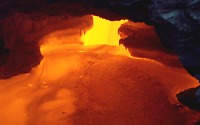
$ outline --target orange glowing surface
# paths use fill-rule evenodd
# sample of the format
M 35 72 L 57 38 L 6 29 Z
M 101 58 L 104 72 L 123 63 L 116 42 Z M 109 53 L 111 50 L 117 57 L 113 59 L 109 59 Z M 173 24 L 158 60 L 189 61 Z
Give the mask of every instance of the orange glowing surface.
M 152 60 L 132 57 L 130 59 L 130 54 L 123 46 L 119 46 L 119 41 L 118 28 L 127 20 L 117 21 L 110 21 L 94 16 L 94 27 L 81 38 L 84 42 L 84 47 L 80 42 L 80 32 L 78 28 L 60 31 L 56 31 L 44 37 L 41 41 L 41 52 L 44 57 L 39 65 L 26 74 L 22 74 L 6 80 L 0 80 L 0 125 L 74 125 L 72 124 L 97 125 L 102 119 L 105 124 L 123 125 L 129 121 L 137 121 L 137 123 L 143 123 L 142 119 L 137 119 L 138 117 L 143 118 L 152 113 L 158 114 L 157 119 L 149 122 L 156 121 L 159 119 L 169 121 L 167 117 L 160 115 L 164 110 L 169 111 L 164 107 L 155 106 L 158 95 L 162 92 L 169 96 L 164 101 L 168 103 L 168 98 L 174 97 L 176 92 L 188 87 L 195 86 L 197 82 L 182 69 L 173 68 L 162 65 L 158 65 L 158 63 Z M 154 91 L 154 86 L 158 86 L 159 91 Z M 151 112 L 151 108 L 157 108 L 152 110 L 157 112 Z M 135 110 L 142 113 L 134 113 Z M 89 45 L 96 45 L 90 48 Z M 145 97 L 145 101 L 143 103 L 143 97 Z M 146 102 L 152 102 L 150 105 Z M 147 97 L 151 94 L 151 98 Z M 127 117 L 131 119 L 127 121 Z M 137 104 L 135 109 L 135 102 Z M 170 111 L 172 108 L 168 108 Z M 125 116 L 130 114 L 130 116 Z
M 127 49 L 126 50 L 124 46 L 119 46 L 120 34 L 119 36 L 118 30 L 122 24 L 128 21 L 129 20 L 111 21 L 107 20 L 97 16 L 93 16 L 93 25 L 92 29 L 91 29 L 84 34 L 82 35 L 81 39 L 84 43 L 84 46 L 94 46 L 92 47 L 98 46 L 102 46 L 106 45 L 111 47 L 105 47 L 107 48 L 107 52 L 111 54 L 116 55 L 131 56 Z
M 128 21 L 126 20 L 114 21 L 110 21 L 99 17 L 97 16 L 93 16 L 93 28 L 86 33 L 86 34 L 82 36 L 82 40 L 84 41 L 84 45 L 106 45 L 119 46 L 119 41 L 120 37 L 118 33 L 118 30 L 121 25 L 126 22 Z

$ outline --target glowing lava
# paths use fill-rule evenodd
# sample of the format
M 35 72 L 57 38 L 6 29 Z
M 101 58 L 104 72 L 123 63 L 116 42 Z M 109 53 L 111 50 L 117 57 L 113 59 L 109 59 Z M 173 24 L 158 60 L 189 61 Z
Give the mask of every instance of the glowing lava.
M 93 26 L 91 30 L 87 31 L 87 33 L 86 34 L 82 36 L 82 40 L 84 41 L 84 45 L 106 45 L 119 46 L 119 41 L 120 37 L 118 33 L 118 30 L 121 25 L 126 22 L 128 21 L 126 20 L 114 21 L 110 21 L 99 17 L 97 16 L 93 16 Z
M 129 20 L 111 21 L 107 20 L 97 16 L 93 16 L 93 25 L 92 29 L 91 29 L 84 34 L 82 35 L 81 39 L 84 43 L 84 46 L 93 46 L 92 50 L 93 49 L 95 49 L 97 53 L 98 51 L 98 47 L 105 48 L 100 50 L 102 52 L 102 50 L 104 50 L 103 52 L 106 53 L 108 53 L 114 55 L 119 55 L 131 57 L 131 55 L 127 49 L 126 50 L 124 46 L 119 46 L 120 34 L 119 36 L 118 30 L 122 24 L 128 21 Z M 89 49 L 88 47 L 87 49 Z
M 92 46 L 98 48 L 97 46 L 103 46 L 103 48 L 105 48 L 100 50 L 106 50 L 107 53 L 114 55 L 119 55 L 128 57 L 139 60 L 144 60 L 152 62 L 159 64 L 162 64 L 158 62 L 157 61 L 145 58 L 133 57 L 130 53 L 123 45 L 119 45 L 120 36 L 118 30 L 122 24 L 123 24 L 129 21 L 127 20 L 113 21 L 107 20 L 97 16 L 93 16 L 93 27 L 88 31 L 84 34 L 82 35 L 81 39 L 84 43 L 84 46 Z M 136 25 L 140 27 L 145 27 L 146 25 L 142 23 L 133 23 Z M 98 52 L 98 49 L 96 49 L 94 50 Z M 104 51 L 103 51 L 104 53 L 106 52 Z
M 100 125 L 104 124 L 127 125 L 133 124 L 143 123 L 143 119 L 138 118 L 144 118 L 149 114 L 155 113 L 149 117 L 151 124 L 159 123 L 158 119 L 169 121 L 168 117 L 174 119 L 167 111 L 176 112 L 179 110 L 173 110 L 168 103 L 168 98 L 165 96 L 158 96 L 167 94 L 171 97 L 178 90 L 191 86 L 191 84 L 196 82 L 186 73 L 180 69 L 162 66 L 148 60 L 133 60 L 125 57 L 130 56 L 128 50 L 119 45 L 118 27 L 126 21 L 110 21 L 94 16 L 94 27 L 83 36 L 84 46 L 80 43 L 80 31 L 79 27 L 69 29 L 61 31 L 57 31 L 46 36 L 41 41 L 41 52 L 44 57 L 39 65 L 26 74 L 22 74 L 6 80 L 0 80 L 0 125 L 77 125 Z M 157 101 L 158 98 L 166 99 L 163 101 Z M 88 45 L 100 45 L 93 47 L 88 47 Z M 158 86 L 156 92 L 154 86 Z M 112 56 L 114 55 L 124 55 L 122 56 Z M 164 115 L 158 115 L 164 112 Z

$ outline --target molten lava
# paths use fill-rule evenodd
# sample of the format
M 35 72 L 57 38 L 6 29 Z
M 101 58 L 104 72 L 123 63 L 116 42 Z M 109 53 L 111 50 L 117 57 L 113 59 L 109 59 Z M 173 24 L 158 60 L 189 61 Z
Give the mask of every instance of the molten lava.
M 192 86 L 191 83 L 195 83 L 194 79 L 181 69 L 159 65 L 157 63 L 146 60 L 138 60 L 130 58 L 129 52 L 123 47 L 119 45 L 119 41 L 118 28 L 127 20 L 117 21 L 110 21 L 94 16 L 94 24 L 92 29 L 82 36 L 84 43 L 84 47 L 80 40 L 80 27 L 60 31 L 56 31 L 44 37 L 41 41 L 41 51 L 43 58 L 41 62 L 38 66 L 33 68 L 31 72 L 26 74 L 22 74 L 6 80 L 0 80 L 0 125 L 88 125 L 106 125 L 110 124 L 119 125 L 136 125 L 141 123 L 153 125 L 167 121 L 168 125 L 178 125 L 173 122 L 174 117 L 182 118 L 178 110 L 171 106 L 169 99 L 173 98 L 175 93 L 186 87 Z M 146 118 L 145 120 L 139 118 Z
M 93 48 L 92 49 L 101 47 L 105 48 L 100 50 L 100 51 L 105 50 L 102 52 L 105 52 L 114 55 L 121 55 L 131 57 L 131 56 L 128 50 L 123 46 L 119 46 L 120 34 L 119 36 L 118 30 L 122 24 L 128 21 L 129 20 L 111 21 L 107 20 L 97 16 L 93 16 L 93 27 L 88 31 L 84 34 L 82 35 L 81 39 L 84 43 L 84 46 L 93 46 Z M 94 49 L 97 51 L 98 53 L 98 49 Z M 88 47 L 87 49 L 89 49 Z
M 84 41 L 84 45 L 106 45 L 119 46 L 119 41 L 120 37 L 118 33 L 118 30 L 121 25 L 126 22 L 128 21 L 126 20 L 114 21 L 110 21 L 99 17 L 97 16 L 93 16 L 93 26 L 91 30 L 87 31 L 87 33 L 86 34 L 82 36 L 82 40 Z

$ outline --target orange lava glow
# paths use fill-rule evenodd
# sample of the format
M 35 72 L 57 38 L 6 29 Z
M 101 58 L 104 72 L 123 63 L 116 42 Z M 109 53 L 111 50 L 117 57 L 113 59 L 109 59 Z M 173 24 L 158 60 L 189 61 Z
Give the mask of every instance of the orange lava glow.
M 115 55 L 131 56 L 127 49 L 126 50 L 124 46 L 119 46 L 120 34 L 119 36 L 118 30 L 122 24 L 128 21 L 129 20 L 111 21 L 107 20 L 97 16 L 93 16 L 93 26 L 87 33 L 82 35 L 81 39 L 84 43 L 84 46 L 101 46 L 105 45 L 107 46 L 111 46 L 108 51 L 112 54 Z
M 94 16 L 94 27 L 81 37 L 79 28 L 74 28 L 61 31 L 57 31 L 45 36 L 40 42 L 41 45 L 40 50 L 43 56 L 41 63 L 30 71 L 30 73 L 23 74 L 4 80 L 0 80 L 0 125 L 112 125 L 138 125 L 145 120 L 139 119 L 148 117 L 150 120 L 146 119 L 146 123 L 150 125 L 154 125 L 154 123 L 160 123 L 165 120 L 171 125 L 176 125 L 167 118 L 173 118 L 176 114 L 169 117 L 164 116 L 173 113 L 171 106 L 166 106 L 169 102 L 168 98 L 173 99 L 174 93 L 190 86 L 195 86 L 196 81 L 182 69 L 173 68 L 161 65 L 154 61 L 134 57 L 130 58 L 130 53 L 123 46 L 119 46 L 119 41 L 118 28 L 127 20 L 117 21 L 110 21 Z M 154 105 L 163 101 L 156 101 L 157 97 L 163 99 L 164 104 L 156 106 Z M 158 91 L 153 90 L 156 85 Z M 146 115 L 152 113 L 156 115 Z M 84 47 L 81 41 L 81 39 L 84 43 Z M 163 111 L 167 112 L 162 115 Z M 178 110 L 173 111 L 178 113 Z M 150 105 L 146 103 L 151 102 Z M 165 97 L 160 97 L 162 95 Z
M 118 30 L 121 25 L 126 22 L 128 21 L 126 20 L 114 21 L 110 21 L 99 17 L 97 16 L 93 16 L 93 28 L 91 30 L 87 31 L 87 33 L 82 36 L 82 40 L 84 41 L 84 45 L 104 45 L 119 46 L 119 41 L 120 37 L 118 33 Z

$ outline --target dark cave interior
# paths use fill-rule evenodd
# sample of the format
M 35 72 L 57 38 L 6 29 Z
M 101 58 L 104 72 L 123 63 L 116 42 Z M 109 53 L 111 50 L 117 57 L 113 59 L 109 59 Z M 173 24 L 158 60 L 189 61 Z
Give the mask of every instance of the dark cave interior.
M 51 123 L 39 118 L 40 116 L 33 116 L 37 114 L 49 112 L 50 108 L 44 111 L 39 110 L 35 112 L 31 110 L 30 117 L 25 123 L 15 119 L 19 125 L 61 125 L 65 124 L 86 125 L 109 125 L 113 124 L 118 125 L 158 125 L 161 123 L 164 125 L 182 125 L 199 124 L 199 104 L 196 100 L 200 95 L 194 96 L 199 87 L 197 87 L 198 80 L 200 80 L 200 41 L 200 0 L 189 0 L 169 1 L 159 0 L 68 0 L 8 0 L 6 1 L 0 0 L 0 79 L 0 83 L 13 78 L 19 75 L 27 73 L 31 71 L 42 62 L 43 56 L 40 49 L 40 41 L 58 31 L 64 31 L 60 33 L 61 37 L 77 34 L 81 31 L 87 31 L 93 26 L 92 15 L 96 15 L 111 21 L 126 19 L 130 20 L 126 23 L 122 24 L 118 31 L 122 34 L 119 43 L 126 47 L 131 55 L 135 57 L 153 60 L 160 63 L 165 66 L 173 68 L 169 69 L 158 66 L 162 70 L 166 70 L 166 73 L 175 73 L 168 75 L 161 73 L 156 82 L 166 83 L 171 82 L 165 91 L 168 92 L 160 94 L 163 88 L 156 87 L 157 92 L 148 94 L 159 98 L 157 101 L 152 97 L 147 98 L 147 101 L 140 101 L 141 97 L 138 96 L 136 105 L 144 104 L 143 109 L 139 106 L 138 111 L 134 102 L 128 100 L 133 95 L 140 93 L 142 97 L 146 93 L 134 91 L 129 93 L 127 99 L 115 91 L 114 82 L 108 84 L 113 87 L 111 95 L 123 97 L 109 100 L 111 104 L 126 103 L 123 105 L 119 105 L 117 110 L 108 103 L 102 103 L 108 98 L 102 97 L 110 94 L 105 92 L 98 80 L 90 80 L 97 83 L 97 86 L 88 84 L 80 86 L 80 91 L 86 86 L 93 91 L 95 98 L 89 97 L 90 93 L 85 90 L 85 96 L 75 88 L 76 85 L 65 85 L 65 87 L 72 89 L 82 99 L 76 104 L 77 108 L 77 112 L 73 117 L 73 123 L 69 122 L 69 117 L 61 121 L 56 121 L 57 119 Z M 149 81 L 155 78 L 144 76 L 139 74 L 127 73 L 124 74 L 124 78 L 132 77 L 142 83 Z M 43 104 L 47 95 L 39 93 L 43 97 L 37 98 L 36 93 L 32 99 L 35 99 L 38 104 Z M 163 113 L 163 117 L 158 116 L 147 118 L 152 112 L 161 113 L 160 110 L 165 109 L 165 105 L 167 111 Z M 155 74 L 156 80 L 158 72 L 154 63 L 151 68 L 156 72 L 147 70 L 141 70 L 141 74 L 144 72 Z M 138 88 L 148 91 L 155 91 L 150 89 L 153 85 L 148 85 L 142 86 L 138 85 Z M 117 65 L 118 61 L 111 63 L 114 59 L 111 57 L 105 57 L 109 61 L 106 65 Z M 181 104 L 176 103 L 172 98 L 173 105 L 168 99 L 160 99 L 162 98 L 171 98 L 171 96 L 177 97 L 177 99 Z M 181 80 L 174 80 L 174 83 L 178 82 L 182 83 L 183 81 L 188 82 L 181 85 L 173 85 L 173 80 L 180 76 Z M 141 115 L 133 115 L 128 111 L 132 108 Z M 0 114 L 0 121 L 6 125 L 12 125 L 12 122 L 3 121 Z M 151 108 L 150 113 L 140 112 L 147 108 Z M 36 103 L 30 105 L 29 108 L 38 108 Z M 141 63 L 145 67 L 150 66 L 144 62 L 140 63 L 135 62 L 137 65 Z M 151 105 L 160 104 L 157 109 L 152 108 Z M 0 86 L 0 90 L 6 91 L 5 86 Z M 130 65 L 122 62 L 121 68 L 126 70 L 122 65 Z M 97 95 L 92 89 L 97 92 L 104 93 L 101 95 Z M 58 90 L 48 90 L 48 93 L 52 93 Z M 70 103 L 68 111 L 74 108 Z M 162 76 L 169 77 L 169 81 L 165 80 Z M 49 94 L 47 100 L 55 95 Z M 123 84 L 122 86 L 128 88 L 131 86 Z M 127 106 L 127 110 L 122 110 L 123 106 Z M 73 77 L 69 77 L 69 81 L 73 81 Z M 94 69 L 101 72 L 101 70 L 95 67 Z M 134 116 L 135 122 L 130 121 Z M 78 31 L 71 31 L 71 29 L 78 29 Z M 96 105 L 99 99 L 101 104 Z M 93 98 L 95 104 L 90 102 Z M 63 119 L 63 117 L 58 116 L 58 119 Z M 130 69 L 138 70 L 136 69 L 130 66 Z M 107 71 L 112 74 L 113 71 L 109 70 Z M 120 87 L 115 90 L 121 91 Z M 102 108 L 101 103 L 106 106 Z M 103 82 L 110 82 L 104 79 Z M 3 103 L 4 98 L 0 98 Z M 155 101 L 147 102 L 151 99 Z M 173 116 L 178 119 L 173 120 Z M 135 119 L 145 119 L 140 121 Z M 87 103 L 84 99 L 89 100 Z M 83 55 L 88 59 L 87 55 Z M 184 75 L 180 74 L 184 71 Z M 166 93 L 170 93 L 168 97 Z M 123 120 L 115 120 L 119 118 Z M 1 113 L 5 110 L 0 110 Z M 123 76 L 122 72 L 120 76 Z M 68 96 L 74 96 L 66 94 Z

